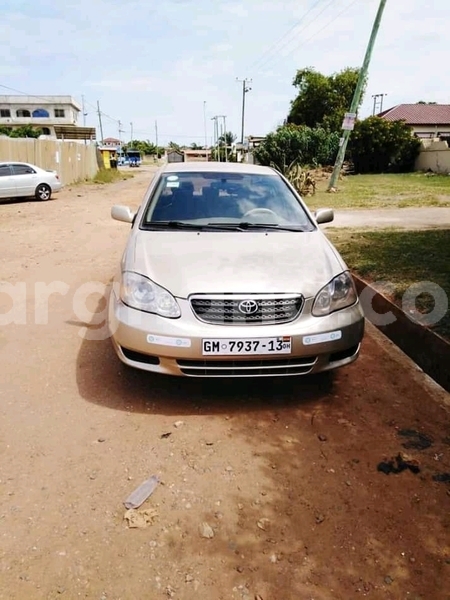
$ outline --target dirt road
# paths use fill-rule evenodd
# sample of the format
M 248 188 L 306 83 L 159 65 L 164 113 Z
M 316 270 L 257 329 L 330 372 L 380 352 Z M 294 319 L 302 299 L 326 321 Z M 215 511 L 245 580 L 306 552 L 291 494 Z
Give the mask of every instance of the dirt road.
M 450 484 L 432 478 L 450 471 L 449 396 L 435 386 L 381 335 L 369 327 L 360 360 L 330 378 L 224 382 L 163 378 L 122 368 L 108 341 L 87 340 L 95 314 L 105 310 L 101 292 L 115 272 L 129 228 L 109 218 L 112 203 L 138 205 L 149 178 L 145 168 L 132 179 L 108 186 L 81 186 L 66 190 L 49 203 L 24 202 L 0 205 L 0 280 L 26 284 L 26 295 L 17 303 L 16 322 L 0 327 L 0 599 L 40 599 L 145 600 L 172 598 L 183 600 L 348 600 L 361 597 L 398 600 L 446 600 L 450 599 Z M 130 492 L 153 473 L 163 480 L 142 508 L 155 509 L 154 522 L 144 529 L 127 527 L 123 502 Z M 387 475 L 377 470 L 377 464 L 402 452 L 418 462 L 420 473 L 407 470 Z M 73 301 L 82 284 L 96 281 L 99 292 L 88 299 L 84 315 Z M 59 282 L 59 292 L 51 296 L 48 324 L 40 301 L 43 292 L 34 284 Z M 7 294 L 0 292 L 0 318 L 12 307 Z

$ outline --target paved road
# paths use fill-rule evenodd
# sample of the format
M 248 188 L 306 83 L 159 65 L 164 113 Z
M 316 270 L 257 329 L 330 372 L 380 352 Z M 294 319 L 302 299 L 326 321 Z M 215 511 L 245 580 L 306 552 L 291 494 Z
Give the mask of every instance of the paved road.
M 335 220 L 331 223 L 320 226 L 324 228 L 334 227 L 375 228 L 387 228 L 392 227 L 410 229 L 443 228 L 450 228 L 450 208 L 446 207 L 426 207 L 422 208 L 411 208 L 360 210 L 335 210 Z
M 329 378 L 224 382 L 164 378 L 124 369 L 116 359 L 108 339 L 91 341 L 88 333 L 101 325 L 105 304 L 102 293 L 117 266 L 129 228 L 108 218 L 112 203 L 138 204 L 148 181 L 148 171 L 142 170 L 131 180 L 108 186 L 82 186 L 66 191 L 50 203 L 25 202 L 0 205 L 1 279 L 27 286 L 16 306 L 15 322 L 0 327 L 0 598 L 6 600 L 74 598 L 119 600 L 173 598 L 183 600 L 347 600 L 366 596 L 377 599 L 422 598 L 447 599 L 450 587 L 449 506 L 448 484 L 432 481 L 435 474 L 450 471 L 448 395 L 434 385 L 380 334 L 369 327 L 359 362 Z M 145 507 L 157 511 L 148 529 L 128 529 L 122 502 L 137 485 L 156 472 L 162 481 Z M 376 470 L 379 462 L 401 451 L 419 461 L 421 471 L 386 475 Z M 425 449 L 405 449 L 401 430 L 416 430 L 432 438 L 414 437 Z M 73 301 L 86 282 L 98 282 L 98 291 L 87 299 L 84 310 Z M 43 284 L 54 285 L 46 323 Z M 12 308 L 8 296 L 0 292 L 0 317 Z M 214 538 L 201 538 L 199 528 L 206 521 L 213 530 Z

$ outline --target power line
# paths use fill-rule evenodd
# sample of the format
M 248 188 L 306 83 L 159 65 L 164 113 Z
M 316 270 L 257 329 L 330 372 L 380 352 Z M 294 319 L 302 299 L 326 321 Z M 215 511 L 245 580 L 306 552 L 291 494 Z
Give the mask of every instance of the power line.
M 303 17 L 296 22 L 295 22 L 293 26 L 275 42 L 269 48 L 264 51 L 260 57 L 250 64 L 248 71 L 254 69 L 264 56 L 270 53 L 278 44 L 280 42 L 299 26 L 306 18 L 323 0 L 317 0 L 315 4 L 311 7 Z
M 283 56 L 278 56 L 278 59 L 274 62 L 272 66 L 276 64 L 281 59 L 285 60 L 293 54 L 297 50 L 313 39 L 316 35 L 320 33 L 330 26 L 333 23 L 343 14 L 355 4 L 358 0 L 353 0 L 347 5 L 336 15 L 327 23 L 308 38 L 303 40 L 298 44 L 292 48 L 292 49 L 287 55 Z
M 49 97 L 47 96 L 41 95 L 37 95 L 29 94 L 25 92 L 0 84 L 0 87 L 19 94 L 27 96 L 31 98 L 43 99 L 47 99 Z
M 102 111 L 101 113 L 102 115 L 103 116 L 115 123 L 119 124 L 120 122 L 120 120 L 112 117 Z M 95 106 L 90 103 L 85 101 L 85 103 L 89 106 L 90 106 L 95 110 L 97 110 Z
M 34 98 L 43 100 L 48 98 L 48 96 L 40 95 L 29 94 L 26 92 L 0 84 L 1 88 L 14 92 L 18 94 L 26 96 L 30 98 Z M 112 117 L 102 111 L 101 114 L 106 118 L 111 120 L 112 122 L 119 123 L 119 120 Z M 98 111 L 97 107 L 84 99 L 84 104 L 92 108 L 97 115 Z
M 258 71 L 260 71 L 265 67 L 270 64 L 274 57 L 279 57 L 280 51 L 287 47 L 295 39 L 293 38 L 288 40 L 277 49 L 276 53 L 274 53 L 261 63 L 257 68 Z M 328 9 L 336 0 L 330 0 L 314 18 L 302 28 L 298 31 L 296 31 L 296 36 L 298 35 L 307 29 Z M 318 5 L 316 4 L 312 7 L 314 8 Z M 307 14 L 313 10 L 311 9 Z M 303 21 L 301 21 L 297 24 L 299 24 Z M 298 28 L 298 25 L 294 26 Z

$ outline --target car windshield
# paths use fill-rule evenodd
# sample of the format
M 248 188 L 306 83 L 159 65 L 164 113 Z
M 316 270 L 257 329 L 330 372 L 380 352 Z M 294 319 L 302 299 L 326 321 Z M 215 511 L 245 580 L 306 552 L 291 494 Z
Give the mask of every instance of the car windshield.
M 169 172 L 162 175 L 145 211 L 141 226 L 146 229 L 151 229 L 177 226 L 181 228 L 237 229 L 246 230 L 254 228 L 287 229 L 303 231 L 312 231 L 315 227 L 295 195 L 277 173 L 268 174 L 218 172 Z

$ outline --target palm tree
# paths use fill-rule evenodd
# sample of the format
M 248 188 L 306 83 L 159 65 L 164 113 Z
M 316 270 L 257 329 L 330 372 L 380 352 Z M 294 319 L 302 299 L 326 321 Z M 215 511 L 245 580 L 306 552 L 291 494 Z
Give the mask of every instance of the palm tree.
M 223 146 L 224 145 L 228 146 L 226 147 L 232 146 L 232 145 L 238 137 L 230 131 L 227 132 L 226 133 L 219 137 L 219 144 Z

